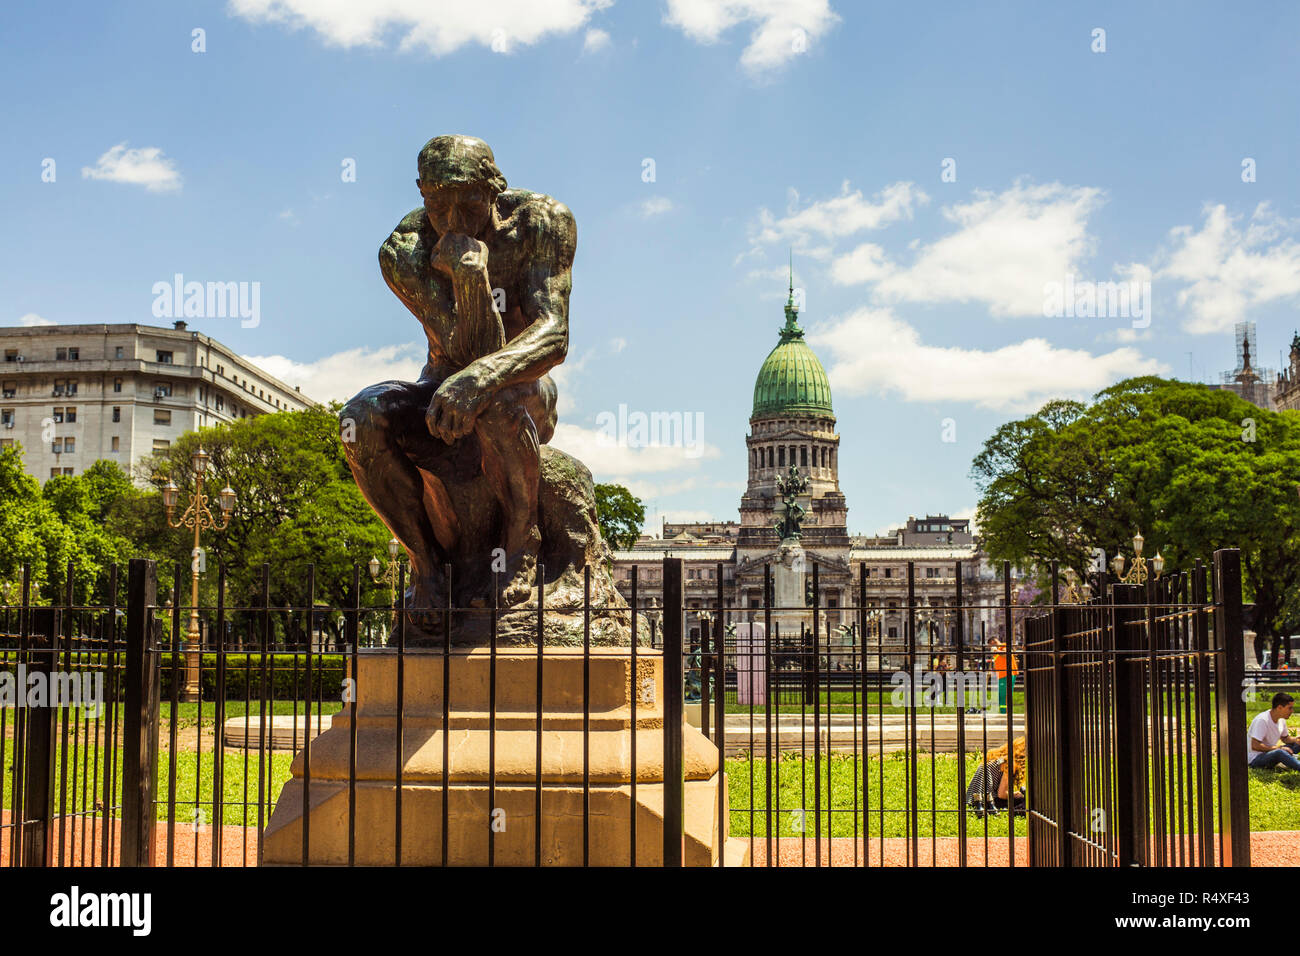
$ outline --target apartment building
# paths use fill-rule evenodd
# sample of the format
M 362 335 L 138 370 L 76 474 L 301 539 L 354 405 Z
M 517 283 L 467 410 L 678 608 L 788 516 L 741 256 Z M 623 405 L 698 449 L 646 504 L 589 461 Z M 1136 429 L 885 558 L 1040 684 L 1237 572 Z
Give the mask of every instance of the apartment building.
M 179 320 L 171 328 L 126 324 L 95 324 L 0 328 L 0 447 L 22 444 L 27 471 L 40 480 L 56 475 L 79 474 L 99 459 L 114 461 L 139 481 L 135 466 L 143 458 L 164 449 L 184 432 L 250 416 L 287 410 L 299 411 L 315 404 L 296 388 L 279 381 L 209 336 L 190 330 Z

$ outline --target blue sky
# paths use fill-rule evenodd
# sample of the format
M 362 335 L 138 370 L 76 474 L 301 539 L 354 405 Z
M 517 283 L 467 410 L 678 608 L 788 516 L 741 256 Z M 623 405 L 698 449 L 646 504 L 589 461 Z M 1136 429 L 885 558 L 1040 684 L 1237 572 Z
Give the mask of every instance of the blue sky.
M 548 193 L 570 205 L 578 225 L 569 361 L 559 370 L 562 424 L 553 443 L 586 459 L 598 479 L 627 482 L 659 516 L 737 518 L 754 373 L 777 337 L 790 247 L 810 338 L 831 373 L 852 531 L 874 532 L 926 511 L 970 515 L 977 498 L 968 465 L 995 426 L 1056 396 L 1084 397 L 1119 379 L 1146 371 L 1207 380 L 1233 364 L 1232 323 L 1255 320 L 1263 365 L 1276 366 L 1300 320 L 1300 124 L 1300 14 L 1293 4 L 1137 3 L 850 4 L 841 0 L 487 0 L 459 5 L 398 0 L 237 0 L 233 2 L 8 3 L 0 11 L 0 128 L 0 323 L 163 322 L 151 314 L 156 281 L 258 281 L 262 308 L 256 328 L 219 316 L 190 321 L 318 398 L 342 398 L 377 379 L 413 377 L 421 362 L 417 324 L 384 286 L 375 260 L 380 241 L 416 205 L 415 154 L 429 136 L 458 131 L 486 138 L 510 184 Z M 597 417 L 620 408 L 702 415 L 703 447 L 615 448 L 598 440 Z M 1044 316 L 1045 289 L 1071 282 L 1150 282 L 1149 318 Z

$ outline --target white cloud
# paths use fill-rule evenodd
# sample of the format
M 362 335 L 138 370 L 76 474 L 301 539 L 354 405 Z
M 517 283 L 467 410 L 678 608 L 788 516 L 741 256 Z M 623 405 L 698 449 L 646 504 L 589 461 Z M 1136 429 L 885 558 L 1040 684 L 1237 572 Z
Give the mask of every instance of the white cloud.
M 692 447 L 666 445 L 658 446 L 631 447 L 626 443 L 613 442 L 602 430 L 560 421 L 551 443 L 583 461 L 601 481 L 616 481 L 627 484 L 630 479 L 639 475 L 671 473 L 677 475 L 698 469 L 702 460 L 721 457 L 717 447 L 700 440 Z
M 1165 364 L 1143 357 L 1133 348 L 1120 348 L 1098 356 L 1083 350 L 1058 348 L 1039 337 L 990 350 L 924 344 L 916 330 L 885 309 L 861 308 L 808 338 L 813 344 L 823 347 L 833 358 L 829 373 L 833 389 L 848 395 L 893 393 L 913 402 L 965 402 L 1000 411 L 1033 410 L 1049 399 L 1059 397 L 1086 397 L 1120 380 L 1131 376 L 1168 373 Z
M 1189 333 L 1202 334 L 1230 330 L 1235 322 L 1243 320 L 1249 309 L 1259 305 L 1300 296 L 1300 244 L 1283 234 L 1294 230 L 1296 223 L 1276 216 L 1265 202 L 1254 210 L 1244 231 L 1239 225 L 1241 217 L 1230 216 L 1223 204 L 1204 207 L 1201 230 L 1185 224 L 1169 231 L 1173 248 L 1157 256 L 1156 278 L 1176 280 L 1185 286 L 1177 294 L 1178 304 L 1189 309 L 1182 328 Z
M 286 208 L 277 215 L 279 219 L 293 226 L 299 226 L 300 220 L 292 208 Z
M 35 313 L 28 313 L 19 317 L 18 322 L 18 326 L 26 327 L 52 326 L 58 324 L 52 320 L 43 317 Z
M 607 48 L 611 45 L 611 39 L 610 35 L 607 31 L 593 27 L 586 32 L 584 40 L 583 49 L 585 53 L 594 53 Z
M 1104 199 L 1100 188 L 1018 182 L 1000 194 L 977 190 L 970 202 L 945 207 L 942 214 L 958 228 L 935 242 L 914 244 L 916 253 L 910 267 L 894 263 L 877 244 L 864 244 L 833 262 L 832 275 L 839 284 L 874 283 L 873 293 L 880 302 L 984 303 L 993 316 L 1043 316 L 1044 286 L 1081 273 L 1080 263 L 1092 254 L 1095 240 L 1087 232 L 1088 218 Z
M 300 387 L 305 395 L 318 402 L 345 401 L 367 386 L 386 380 L 413 381 L 417 379 L 427 359 L 427 345 L 416 343 L 372 348 L 362 347 L 333 354 L 312 362 L 302 363 L 280 355 L 248 357 L 250 361 L 287 384 Z
M 839 19 L 826 0 L 669 0 L 664 22 L 681 30 L 691 39 L 708 45 L 717 42 L 723 33 L 740 24 L 753 24 L 750 40 L 740 59 L 741 65 L 754 74 L 782 67 L 822 37 Z
M 665 197 L 655 197 L 644 200 L 640 205 L 640 209 L 641 215 L 645 218 L 649 218 L 669 212 L 673 207 L 671 200 Z
M 583 27 L 594 12 L 609 6 L 613 0 L 478 0 L 474 3 L 439 3 L 417 0 L 229 0 L 230 13 L 255 23 L 268 22 L 287 24 L 292 29 L 309 28 L 317 32 L 327 44 L 344 47 L 381 47 L 390 31 L 400 34 L 399 48 L 404 51 L 424 50 L 439 57 L 475 43 L 497 52 L 508 52 L 517 46 L 533 44 L 550 35 L 571 33 Z
M 153 147 L 129 150 L 124 142 L 113 147 L 100 156 L 94 167 L 82 167 L 81 171 L 83 178 L 97 179 L 143 186 L 150 191 L 162 192 L 180 190 L 182 179 L 172 160 L 163 156 L 161 148 Z
M 628 343 L 626 338 L 620 337 L 614 337 L 609 343 L 611 351 L 616 354 L 622 352 L 626 347 Z
M 813 235 L 824 241 L 851 235 L 862 230 L 879 229 L 901 220 L 913 218 L 913 207 L 929 202 L 929 196 L 911 182 L 895 182 L 867 199 L 860 190 L 851 190 L 847 180 L 842 183 L 840 195 L 827 199 L 815 201 L 799 209 L 799 193 L 792 189 L 786 215 L 777 219 L 766 207 L 759 210 L 759 224 L 750 238 L 755 246 L 777 243 L 793 245 L 800 254 L 820 258 L 828 257 L 832 250 L 827 246 L 813 246 Z

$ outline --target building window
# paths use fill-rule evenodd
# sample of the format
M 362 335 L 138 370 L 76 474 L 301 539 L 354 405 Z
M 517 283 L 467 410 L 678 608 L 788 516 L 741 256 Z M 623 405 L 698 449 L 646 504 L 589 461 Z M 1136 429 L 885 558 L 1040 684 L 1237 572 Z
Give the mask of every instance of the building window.
M 67 383 L 67 395 L 76 395 L 78 391 L 78 381 L 74 379 L 69 379 Z
M 156 361 L 160 364 L 173 364 L 173 352 L 168 350 L 158 350 L 156 353 Z
M 172 387 L 170 383 L 160 382 L 155 384 L 154 393 L 156 397 L 172 397 Z
M 224 407 L 224 398 L 222 395 L 218 394 L 215 399 L 215 406 L 217 411 L 222 411 Z
M 75 438 L 71 437 L 66 437 L 64 440 L 64 452 L 71 453 L 75 452 Z
M 780 446 L 778 453 L 778 465 L 784 468 L 785 462 L 785 446 Z
M 892 568 L 884 568 L 884 578 L 892 578 Z
M 940 569 L 932 567 L 928 567 L 925 569 L 927 578 L 935 578 L 939 577 L 939 573 Z
M 111 439 L 111 443 L 110 452 L 116 453 L 120 451 L 120 440 L 118 436 L 113 436 Z
M 64 409 L 60 407 L 54 407 L 52 415 L 54 423 L 59 424 L 63 423 L 64 419 Z
M 800 450 L 801 454 L 800 458 L 801 462 L 801 466 L 806 467 L 808 466 L 808 455 L 807 446 L 801 446 Z
M 155 409 L 154 414 L 153 421 L 155 425 L 171 425 L 172 421 L 172 415 L 170 410 L 159 409 Z
M 76 407 L 70 406 L 66 408 L 65 419 L 67 423 L 75 423 L 77 419 L 77 411 Z
M 11 363 L 16 362 L 19 354 L 16 349 L 8 349 L 10 350 L 5 350 L 4 357 L 5 362 Z
M 123 380 L 120 378 L 115 378 L 113 386 L 113 392 L 118 393 L 122 392 L 122 388 Z
M 117 346 L 115 349 L 115 353 L 114 355 L 115 359 L 124 359 L 124 348 L 121 346 Z
M 16 397 L 17 386 L 17 382 L 4 382 L 2 386 L 0 386 L 0 396 L 7 398 L 12 398 Z
M 52 453 L 58 455 L 63 453 L 63 439 L 56 439 L 52 441 L 51 446 Z
M 13 428 L 15 419 L 15 411 L 11 409 L 0 410 L 0 426 L 7 428 Z
M 5 449 L 14 447 L 14 439 L 8 438 L 0 438 L 0 449 Z
M 68 352 L 67 348 L 57 348 L 55 357 L 56 361 L 66 361 L 68 358 Z
M 68 360 L 73 361 L 79 361 L 79 348 L 75 347 L 70 347 L 68 350 Z
M 220 365 L 217 365 L 217 375 L 224 375 L 225 373 L 224 366 Z
M 114 406 L 112 409 L 112 422 L 116 423 L 121 421 L 121 408 L 118 406 Z
M 170 447 L 170 441 L 163 439 L 154 439 L 152 444 L 153 450 L 156 453 L 167 451 Z
M 892 640 L 898 638 L 898 632 L 896 627 L 890 627 L 888 630 L 888 638 Z

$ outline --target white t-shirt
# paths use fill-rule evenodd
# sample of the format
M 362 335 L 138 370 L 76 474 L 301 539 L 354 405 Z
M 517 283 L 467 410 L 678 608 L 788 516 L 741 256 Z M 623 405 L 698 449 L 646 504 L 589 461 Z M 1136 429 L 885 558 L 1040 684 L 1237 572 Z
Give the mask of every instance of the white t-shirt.
M 1252 739 L 1260 741 L 1265 747 L 1273 748 L 1288 734 L 1286 720 L 1280 718 L 1275 721 L 1270 718 L 1270 711 L 1264 711 L 1257 715 L 1253 720 L 1249 728 L 1247 747 L 1248 762 L 1254 758 L 1259 752 L 1254 749 L 1251 744 Z

